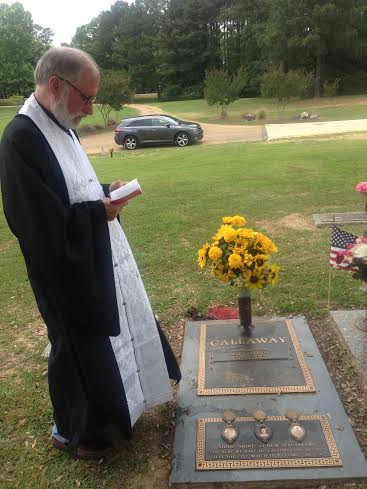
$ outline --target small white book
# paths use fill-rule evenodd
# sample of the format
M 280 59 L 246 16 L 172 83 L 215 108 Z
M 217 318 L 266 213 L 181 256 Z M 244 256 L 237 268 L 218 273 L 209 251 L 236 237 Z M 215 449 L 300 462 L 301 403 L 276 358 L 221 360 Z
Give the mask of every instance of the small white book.
M 115 190 L 110 193 L 111 203 L 115 204 L 119 204 L 129 200 L 137 195 L 142 194 L 142 190 L 136 178 L 123 186 Z

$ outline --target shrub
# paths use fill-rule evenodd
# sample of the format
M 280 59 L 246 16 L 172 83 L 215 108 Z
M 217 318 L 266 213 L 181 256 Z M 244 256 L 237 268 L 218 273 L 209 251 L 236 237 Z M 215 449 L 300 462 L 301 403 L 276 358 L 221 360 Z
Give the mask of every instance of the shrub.
M 326 97 L 332 97 L 337 95 L 338 89 L 340 84 L 340 80 L 341 79 L 337 78 L 332 82 L 325 81 L 323 85 L 323 96 Z
M 160 99 L 161 101 L 165 101 L 180 100 L 180 99 L 182 92 L 182 88 L 180 85 L 172 84 L 168 84 L 161 93 L 160 95 Z
M 182 92 L 180 100 L 192 100 L 199 99 L 203 98 L 204 88 L 204 84 L 202 83 L 198 83 L 198 84 L 188 87 L 184 88 Z
M 261 93 L 263 97 L 276 98 L 278 102 L 278 105 L 282 113 L 284 113 L 285 108 L 292 98 L 303 98 L 305 95 L 312 79 L 312 75 L 301 70 L 291 70 L 284 74 L 280 69 L 272 69 L 262 76 Z
M 117 121 L 115 119 L 111 118 L 109 118 L 107 122 L 108 127 L 109 126 L 113 126 L 117 125 Z
M 18 106 L 23 104 L 24 102 L 24 97 L 20 95 L 13 95 L 8 98 L 2 99 L 0 99 L 0 106 Z
M 198 84 L 183 88 L 181 85 L 174 84 L 170 84 L 165 87 L 160 96 L 160 101 L 173 101 L 201 99 L 203 96 L 204 87 L 203 83 L 198 83 Z
M 265 120 L 267 117 L 267 113 L 265 109 L 259 109 L 256 114 L 256 118 L 259 120 Z
M 227 71 L 214 69 L 210 70 L 206 72 L 204 95 L 207 103 L 211 106 L 216 106 L 218 112 L 220 109 L 220 117 L 223 118 L 227 115 L 227 110 L 229 105 L 239 98 L 241 92 L 247 83 L 247 74 L 246 69 L 242 66 L 235 75 L 231 76 Z

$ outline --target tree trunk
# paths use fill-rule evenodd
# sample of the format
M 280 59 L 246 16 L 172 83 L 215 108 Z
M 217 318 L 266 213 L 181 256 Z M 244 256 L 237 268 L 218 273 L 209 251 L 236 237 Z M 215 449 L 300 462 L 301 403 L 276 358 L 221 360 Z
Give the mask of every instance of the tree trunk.
M 320 98 L 320 86 L 321 80 L 320 82 L 321 76 L 321 55 L 317 55 L 316 60 L 316 67 L 314 85 L 314 97 L 316 98 Z

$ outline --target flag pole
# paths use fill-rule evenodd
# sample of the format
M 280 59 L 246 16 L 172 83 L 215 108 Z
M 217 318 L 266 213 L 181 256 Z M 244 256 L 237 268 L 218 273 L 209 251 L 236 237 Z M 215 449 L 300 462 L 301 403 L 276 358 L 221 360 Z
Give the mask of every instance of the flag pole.
M 328 294 L 327 305 L 327 309 L 330 310 L 331 308 L 330 302 L 331 296 L 331 274 L 332 268 L 329 263 L 329 269 L 328 286 Z M 335 212 L 333 215 L 333 219 L 332 224 L 335 224 Z M 366 308 L 366 312 L 367 314 L 367 310 Z M 330 250 L 329 253 L 330 255 Z

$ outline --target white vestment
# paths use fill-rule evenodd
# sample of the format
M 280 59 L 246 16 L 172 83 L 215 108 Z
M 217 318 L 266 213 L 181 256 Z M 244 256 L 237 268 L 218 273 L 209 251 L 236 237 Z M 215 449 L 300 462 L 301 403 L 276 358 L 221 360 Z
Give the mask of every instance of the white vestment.
M 144 410 L 172 399 L 171 388 L 161 343 L 152 310 L 134 258 L 124 233 L 117 219 L 108 223 L 112 253 L 113 267 L 120 324 L 120 336 L 110 338 L 124 387 L 132 425 L 133 426 Z M 102 199 L 105 195 L 92 166 L 73 131 L 66 132 L 55 123 L 45 112 L 32 94 L 18 113 L 28 116 L 38 127 L 45 137 L 55 155 L 64 176 L 71 204 Z

